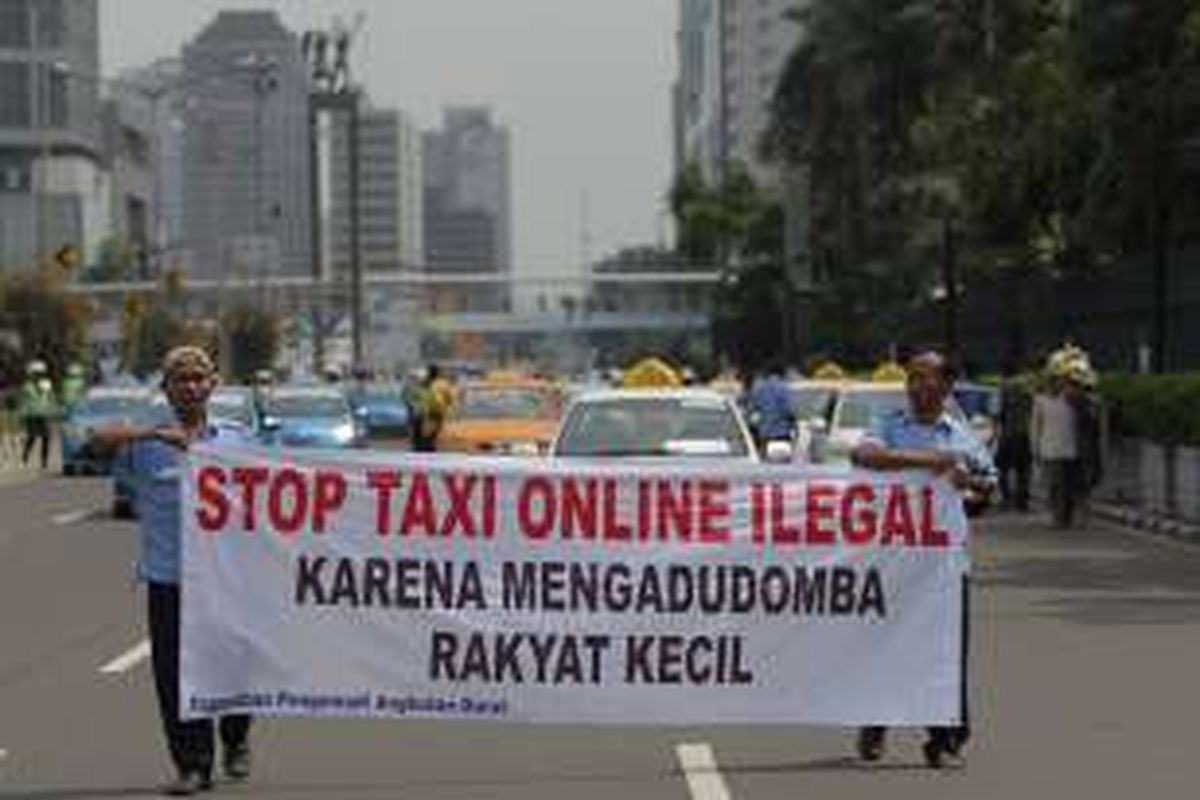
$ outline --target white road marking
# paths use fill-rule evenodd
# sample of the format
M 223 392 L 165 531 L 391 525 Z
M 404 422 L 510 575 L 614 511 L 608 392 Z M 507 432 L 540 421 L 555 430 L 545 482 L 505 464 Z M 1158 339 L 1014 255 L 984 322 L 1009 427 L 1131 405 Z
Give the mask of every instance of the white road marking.
M 92 513 L 92 509 L 79 509 L 58 514 L 52 517 L 52 522 L 56 525 L 63 526 L 72 525 L 87 519 Z
M 730 800 L 731 796 L 723 778 L 719 771 L 713 751 L 708 743 L 681 743 L 676 746 L 676 754 L 684 774 L 692 800 Z
M 143 640 L 126 652 L 120 655 L 100 668 L 99 672 L 103 674 L 118 674 L 126 672 L 148 658 L 151 653 L 150 643 L 147 638 Z

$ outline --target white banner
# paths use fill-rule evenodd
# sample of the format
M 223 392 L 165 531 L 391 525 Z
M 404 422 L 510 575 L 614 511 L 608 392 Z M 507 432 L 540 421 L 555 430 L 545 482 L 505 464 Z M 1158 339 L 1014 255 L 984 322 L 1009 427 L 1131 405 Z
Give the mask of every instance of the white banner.
M 966 568 L 966 519 L 952 487 L 918 474 L 884 474 L 772 465 L 563 462 L 378 452 L 319 453 L 194 447 L 185 476 L 181 706 L 188 717 L 225 713 L 478 719 L 586 724 L 819 723 L 943 724 L 956 722 L 959 711 L 962 579 Z

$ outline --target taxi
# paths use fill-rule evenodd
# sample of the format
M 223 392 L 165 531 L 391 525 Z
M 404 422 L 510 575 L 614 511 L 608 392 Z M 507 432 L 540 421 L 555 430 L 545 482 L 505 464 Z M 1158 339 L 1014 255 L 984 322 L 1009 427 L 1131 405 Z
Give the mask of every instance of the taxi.
M 847 381 L 838 386 L 828 404 L 823 417 L 814 424 L 809 445 L 809 460 L 814 463 L 846 466 L 850 464 L 851 453 L 867 434 L 875 421 L 897 411 L 907 409 L 909 404 L 903 368 L 889 363 L 877 369 L 870 380 Z M 946 411 L 967 429 L 973 426 L 952 394 L 946 401 Z
M 678 458 L 729 459 L 758 462 L 758 454 L 743 416 L 733 400 L 712 388 L 651 386 L 597 390 L 584 393 L 573 402 L 564 417 L 551 449 L 551 456 L 573 458 Z
M 151 391 L 142 387 L 101 387 L 90 388 L 82 399 L 68 409 L 62 421 L 60 435 L 62 474 L 69 475 L 92 473 L 108 474 L 112 467 L 112 457 L 95 452 L 87 443 L 93 431 L 116 424 L 134 424 L 143 419 L 152 399 Z
M 550 382 L 520 374 L 500 373 L 460 384 L 455 401 L 438 436 L 438 450 L 444 452 L 481 453 L 530 456 L 546 453 L 557 429 L 562 407 L 561 390 Z

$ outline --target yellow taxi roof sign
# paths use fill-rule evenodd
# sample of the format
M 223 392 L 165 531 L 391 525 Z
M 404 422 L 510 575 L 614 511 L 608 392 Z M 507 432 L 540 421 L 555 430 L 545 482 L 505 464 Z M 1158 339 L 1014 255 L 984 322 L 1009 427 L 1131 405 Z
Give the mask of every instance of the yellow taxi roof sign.
M 677 387 L 684 385 L 681 377 L 672 367 L 662 360 L 654 357 L 641 360 L 625 371 L 621 379 L 621 387 L 628 388 Z
M 818 380 L 845 380 L 847 376 L 844 370 L 837 364 L 833 362 L 826 362 L 813 372 L 812 378 Z
M 891 383 L 904 382 L 907 378 L 907 372 L 902 366 L 894 361 L 888 361 L 878 366 L 873 372 L 871 378 L 872 382 L 883 383 Z
M 493 370 L 486 373 L 483 378 L 484 382 L 490 384 L 514 384 L 527 383 L 534 380 L 530 374 L 518 370 L 506 369 Z

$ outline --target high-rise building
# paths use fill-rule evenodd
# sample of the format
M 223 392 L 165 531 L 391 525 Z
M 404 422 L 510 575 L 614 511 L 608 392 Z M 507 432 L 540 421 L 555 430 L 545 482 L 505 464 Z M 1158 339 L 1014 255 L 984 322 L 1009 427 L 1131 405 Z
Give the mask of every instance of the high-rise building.
M 111 105 L 118 129 L 108 131 L 108 147 L 118 155 L 111 159 L 116 203 L 123 194 L 131 208 L 129 197 L 139 191 L 145 195 L 150 214 L 146 222 L 146 241 L 151 263 L 163 266 L 185 267 L 191 262 L 184 237 L 183 156 L 184 137 L 182 64 L 177 58 L 167 58 L 123 72 L 109 84 Z M 129 236 L 120 220 L 114 220 L 114 234 L 128 240 Z M 124 151 L 126 164 L 119 163 Z
M 195 276 L 252 278 L 311 272 L 308 98 L 308 78 L 297 37 L 284 26 L 274 11 L 223 11 L 183 50 L 182 96 L 185 238 L 193 259 L 188 271 Z
M 364 270 L 378 272 L 420 268 L 424 258 L 422 161 L 420 133 L 407 114 L 396 110 L 363 108 L 359 116 L 359 179 L 360 245 Z M 331 247 L 335 271 L 348 271 L 350 259 L 349 157 L 349 132 L 343 118 L 331 126 Z
M 109 198 L 99 160 L 101 148 L 97 73 L 99 64 L 98 15 L 97 0 L 0 0 L 0 268 L 28 264 L 68 244 L 90 254 L 106 233 Z
M 511 267 L 511 219 L 509 141 L 507 129 L 494 123 L 489 109 L 480 107 L 456 107 L 445 110 L 442 129 L 425 134 L 423 139 L 425 242 L 425 263 L 427 271 L 434 273 L 491 272 L 509 274 Z M 444 310 L 504 310 L 510 307 L 509 286 L 482 287 L 444 292 L 433 301 Z
M 801 26 L 787 19 L 787 12 L 804 4 L 795 0 L 680 0 L 678 105 L 676 141 L 682 152 L 676 152 L 676 164 L 697 163 L 711 180 L 719 174 L 723 162 L 736 161 L 746 164 L 760 184 L 777 187 L 780 179 L 777 170 L 759 158 L 759 143 L 769 120 L 769 106 L 783 68 L 802 34 Z
M 676 94 L 676 154 L 675 159 L 677 172 L 689 163 L 698 164 L 708 180 L 713 180 L 725 155 L 723 105 L 721 0 L 680 0 L 680 27 L 677 36 L 679 67 Z
M 359 227 L 361 263 L 365 272 L 391 272 L 420 269 L 424 258 L 424 230 L 421 134 L 409 116 L 399 110 L 370 108 L 364 98 L 359 120 Z M 420 353 L 419 292 L 395 288 L 368 292 L 365 299 L 367 328 L 364 343 L 364 365 L 385 371 L 417 362 Z M 329 183 L 327 233 L 332 276 L 348 279 L 351 264 L 350 165 L 348 116 L 339 114 L 329 121 L 327 173 Z

